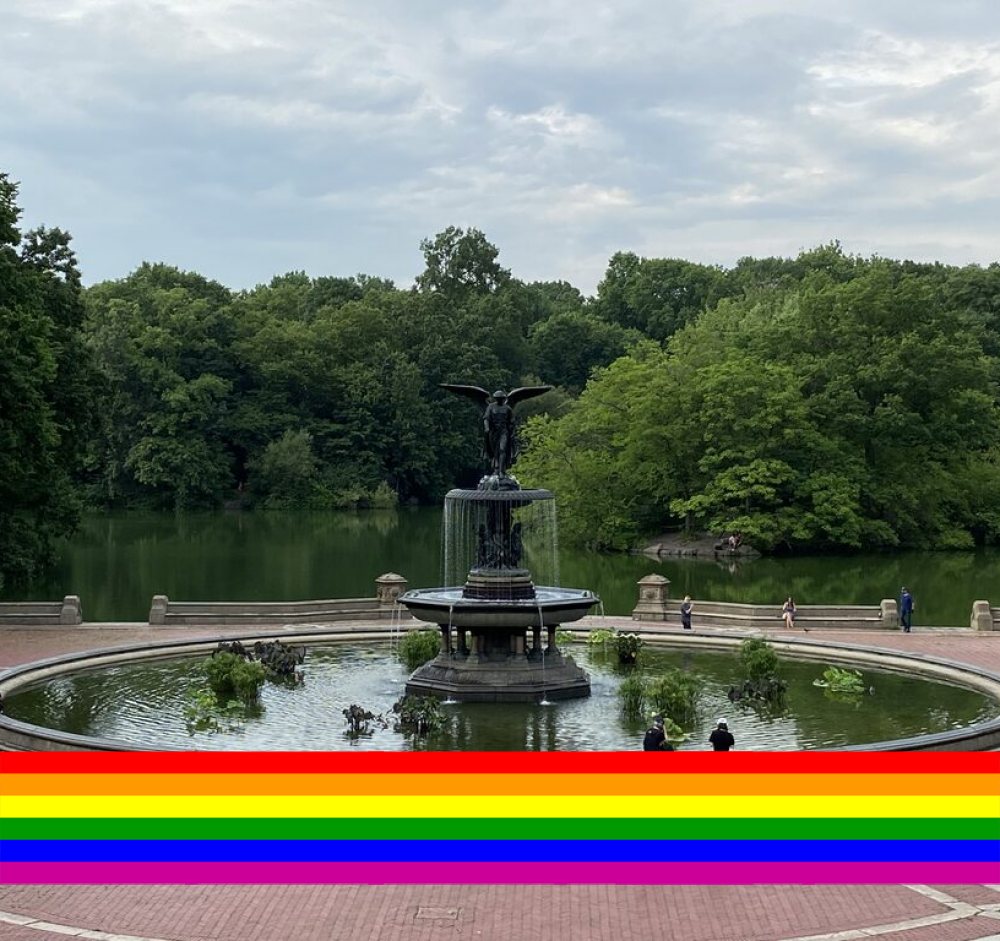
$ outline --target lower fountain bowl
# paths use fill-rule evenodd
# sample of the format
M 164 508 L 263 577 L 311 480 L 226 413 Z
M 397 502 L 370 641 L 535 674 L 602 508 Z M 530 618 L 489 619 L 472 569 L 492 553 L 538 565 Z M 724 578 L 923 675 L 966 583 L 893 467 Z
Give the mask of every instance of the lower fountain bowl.
M 520 655 L 513 655 L 503 660 L 470 655 L 466 657 L 443 654 L 416 670 L 406 683 L 406 694 L 452 699 L 464 702 L 541 702 L 590 696 L 590 681 L 587 673 L 568 656 L 564 656 L 553 647 L 543 656 L 535 659 Z

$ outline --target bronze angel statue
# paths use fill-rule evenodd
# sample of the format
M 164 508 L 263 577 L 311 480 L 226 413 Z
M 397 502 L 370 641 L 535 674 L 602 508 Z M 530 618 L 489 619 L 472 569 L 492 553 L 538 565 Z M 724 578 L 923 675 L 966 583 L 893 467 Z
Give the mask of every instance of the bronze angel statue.
M 484 450 L 490 461 L 492 473 L 499 477 L 504 477 L 517 458 L 518 448 L 515 432 L 514 409 L 518 402 L 544 394 L 552 389 L 551 385 L 525 387 L 516 388 L 509 393 L 497 389 L 491 396 L 485 389 L 476 386 L 442 383 L 441 388 L 471 398 L 483 406 L 483 424 Z

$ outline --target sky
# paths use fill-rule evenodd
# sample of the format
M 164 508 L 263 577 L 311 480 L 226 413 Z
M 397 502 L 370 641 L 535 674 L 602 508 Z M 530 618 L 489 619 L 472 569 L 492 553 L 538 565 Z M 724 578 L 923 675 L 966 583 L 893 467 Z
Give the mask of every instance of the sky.
M 314 276 L 366 273 L 409 287 L 424 265 L 419 242 L 451 225 L 480 228 L 500 250 L 500 262 L 522 280 L 565 280 L 592 295 L 615 251 L 731 266 L 742 256 L 789 255 L 837 239 L 850 253 L 987 265 L 1000 257 L 1000 3 L 995 0 L 613 0 L 454 0 L 0 0 L 0 168 L 21 184 L 22 227 L 58 226 L 71 232 L 86 284 L 124 277 L 143 261 L 165 262 L 243 289 L 296 269 Z

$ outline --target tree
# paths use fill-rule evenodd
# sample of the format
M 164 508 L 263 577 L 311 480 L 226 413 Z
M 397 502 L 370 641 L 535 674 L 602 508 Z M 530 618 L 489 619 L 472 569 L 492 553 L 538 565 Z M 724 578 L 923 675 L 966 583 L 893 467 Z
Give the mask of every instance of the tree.
M 52 561 L 54 540 L 72 532 L 78 520 L 79 505 L 74 478 L 80 464 L 83 443 L 88 434 L 95 377 L 79 333 L 83 310 L 80 295 L 80 277 L 67 233 L 40 228 L 21 236 L 17 225 L 21 212 L 17 202 L 18 187 L 6 173 L 0 173 L 0 506 L 0 579 L 29 579 Z
M 640 330 L 648 336 L 659 341 L 665 340 L 686 324 L 694 320 L 702 311 L 715 304 L 725 293 L 726 281 L 725 274 L 721 269 L 676 259 L 640 259 L 633 253 L 616 253 L 610 261 L 606 276 L 599 285 L 594 310 L 603 319 L 621 326 Z
M 547 382 L 558 385 L 577 395 L 582 391 L 591 373 L 597 368 L 606 366 L 623 354 L 630 345 L 641 340 L 642 334 L 637 331 L 626 329 L 583 311 L 562 311 L 536 324 L 530 331 L 529 340 L 535 359 L 535 372 Z
M 86 292 L 86 338 L 104 377 L 106 390 L 97 408 L 103 432 L 91 447 L 90 461 L 94 471 L 93 499 L 103 503 L 144 503 L 180 507 L 213 505 L 234 488 L 241 475 L 238 465 L 244 458 L 229 426 L 232 393 L 242 378 L 232 350 L 235 333 L 228 290 L 199 276 L 160 265 L 144 265 L 124 280 L 96 285 Z
M 437 291 L 453 297 L 467 292 L 480 293 L 492 293 L 510 281 L 510 270 L 501 267 L 497 261 L 499 252 L 479 229 L 471 228 L 466 231 L 461 228 L 450 226 L 432 239 L 423 239 L 419 245 L 425 259 L 425 269 L 416 279 L 417 288 L 422 291 Z

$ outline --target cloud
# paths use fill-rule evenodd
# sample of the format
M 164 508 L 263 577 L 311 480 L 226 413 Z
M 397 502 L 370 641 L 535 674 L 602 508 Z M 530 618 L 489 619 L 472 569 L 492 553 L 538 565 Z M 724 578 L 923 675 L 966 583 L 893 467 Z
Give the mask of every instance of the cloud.
M 27 224 L 43 219 L 73 231 L 87 281 L 122 276 L 143 258 L 180 264 L 241 287 L 295 267 L 320 275 L 369 271 L 407 284 L 420 267 L 419 240 L 451 224 L 482 227 L 517 276 L 569 280 L 592 292 L 612 252 L 625 249 L 727 264 L 746 254 L 788 253 L 837 237 L 849 249 L 960 262 L 993 260 L 1000 235 L 997 189 L 1000 163 L 1000 10 L 987 0 L 938 5 L 850 0 L 826 7 L 783 0 L 597 3 L 592 0 L 500 0 L 493 4 L 392 0 L 366 5 L 333 0 L 37 0 L 10 4 L 0 45 L 0 152 L 21 189 Z

